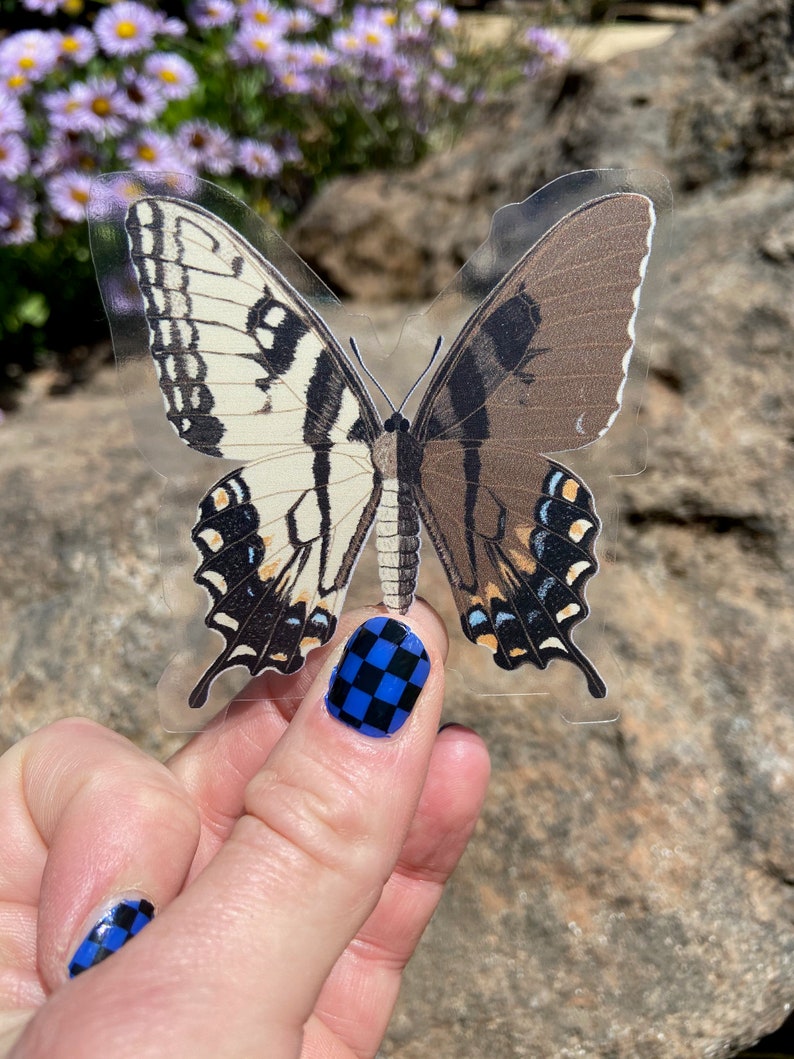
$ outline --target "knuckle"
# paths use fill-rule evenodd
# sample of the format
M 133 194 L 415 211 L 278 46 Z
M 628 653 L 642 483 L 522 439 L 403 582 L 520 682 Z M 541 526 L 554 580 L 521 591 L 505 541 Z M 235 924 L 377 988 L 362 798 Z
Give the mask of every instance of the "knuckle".
M 303 861 L 307 872 L 323 871 L 345 876 L 351 885 L 366 878 L 377 842 L 366 798 L 345 773 L 313 761 L 312 767 L 299 776 L 274 770 L 262 770 L 249 785 L 246 794 L 246 814 L 263 827 L 251 829 L 260 841 L 270 846 L 274 841 L 286 847 L 294 871 L 297 862 Z

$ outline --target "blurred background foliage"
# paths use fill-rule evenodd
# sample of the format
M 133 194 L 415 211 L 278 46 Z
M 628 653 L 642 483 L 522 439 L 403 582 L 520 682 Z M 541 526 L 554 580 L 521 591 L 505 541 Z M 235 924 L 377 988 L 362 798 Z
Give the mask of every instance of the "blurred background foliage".
M 567 58 L 566 47 L 554 35 L 518 16 L 522 28 L 497 47 L 478 48 L 459 30 L 457 10 L 439 0 L 403 0 L 391 5 L 347 0 L 206 0 L 155 2 L 139 0 L 0 0 L 0 407 L 11 407 L 25 374 L 48 363 L 76 373 L 87 348 L 108 334 L 93 275 L 84 217 L 92 175 L 122 169 L 190 172 L 226 186 L 277 227 L 295 216 L 320 185 L 338 175 L 378 167 L 406 166 L 452 137 L 483 101 Z

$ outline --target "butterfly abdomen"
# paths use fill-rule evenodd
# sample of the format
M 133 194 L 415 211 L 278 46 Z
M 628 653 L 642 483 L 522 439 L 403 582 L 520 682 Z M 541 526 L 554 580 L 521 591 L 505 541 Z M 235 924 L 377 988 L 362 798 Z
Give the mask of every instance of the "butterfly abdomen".
M 373 448 L 373 463 L 382 476 L 382 493 L 377 515 L 377 548 L 379 572 L 384 601 L 388 608 L 405 614 L 413 601 L 416 588 L 419 563 L 420 523 L 413 492 L 413 484 L 421 458 L 418 444 L 407 431 L 407 422 L 396 413 L 386 424 L 386 431 L 377 440 Z

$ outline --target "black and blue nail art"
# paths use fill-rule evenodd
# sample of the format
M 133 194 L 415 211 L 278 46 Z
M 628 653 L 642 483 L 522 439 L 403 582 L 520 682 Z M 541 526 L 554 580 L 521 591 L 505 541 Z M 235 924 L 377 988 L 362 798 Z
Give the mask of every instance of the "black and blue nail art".
M 391 618 L 382 616 L 367 620 L 352 636 L 338 665 L 333 671 L 326 699 L 327 708 L 334 717 L 367 735 L 374 737 L 386 737 L 399 730 L 408 718 L 430 671 L 430 660 L 420 638 L 405 625 Z
M 117 951 L 154 918 L 154 907 L 147 899 L 136 900 L 125 900 L 114 906 L 97 922 L 77 950 L 69 965 L 68 972 L 70 977 L 74 977 L 100 962 Z

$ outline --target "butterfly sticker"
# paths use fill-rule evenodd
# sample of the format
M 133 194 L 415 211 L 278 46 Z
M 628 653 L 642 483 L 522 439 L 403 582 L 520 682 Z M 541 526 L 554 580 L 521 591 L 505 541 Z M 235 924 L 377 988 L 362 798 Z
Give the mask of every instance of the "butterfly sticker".
M 233 667 L 293 673 L 303 665 L 308 652 L 332 639 L 356 562 L 374 526 L 383 603 L 394 612 L 406 613 L 415 597 L 422 523 L 446 572 L 465 637 L 490 650 L 497 665 L 509 671 L 528 664 L 542 670 L 557 658 L 579 667 L 592 697 L 603 698 L 608 690 L 596 667 L 574 641 L 572 632 L 587 616 L 586 586 L 598 569 L 595 547 L 601 526 L 592 494 L 580 476 L 549 455 L 588 446 L 608 431 L 618 414 L 634 342 L 635 319 L 657 219 L 653 197 L 634 190 L 615 190 L 592 197 L 566 212 L 514 261 L 449 343 L 439 335 L 424 393 L 410 422 L 399 406 L 382 418 L 362 378 L 363 361 L 352 338 L 350 355 L 309 301 L 236 227 L 189 197 L 169 193 L 162 180 L 150 194 L 145 183 L 120 212 L 125 253 L 139 294 L 129 313 L 143 317 L 167 420 L 180 439 L 197 453 L 236 462 L 202 497 L 191 535 L 199 559 L 194 578 L 210 596 L 204 623 L 223 637 L 223 647 L 190 692 L 189 707 L 203 707 L 216 676 Z M 100 272 L 108 314 L 118 325 L 119 311 Z

